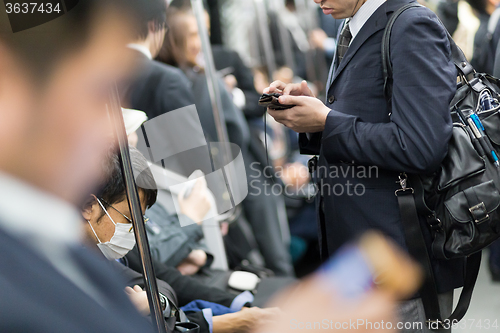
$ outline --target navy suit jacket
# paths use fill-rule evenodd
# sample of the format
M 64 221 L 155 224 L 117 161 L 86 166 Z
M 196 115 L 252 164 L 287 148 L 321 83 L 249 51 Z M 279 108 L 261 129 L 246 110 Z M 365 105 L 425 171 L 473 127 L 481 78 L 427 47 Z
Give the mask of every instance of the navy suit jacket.
M 84 333 L 92 332 L 121 333 L 154 332 L 153 328 L 137 311 L 124 293 L 124 284 L 118 275 L 110 269 L 109 265 L 104 259 L 100 259 L 81 247 L 70 250 L 70 255 L 74 263 L 81 269 L 105 302 L 105 307 L 101 305 L 61 274 L 48 262 L 23 243 L 0 230 L 0 332 L 18 333 L 25 332 L 45 332 L 50 333 L 61 332 Z
M 403 13 L 394 24 L 390 44 L 390 56 L 394 71 L 393 76 L 392 111 L 388 106 L 382 90 L 384 84 L 381 57 L 381 41 L 388 18 L 396 9 L 413 0 L 387 0 L 368 20 L 353 40 L 340 65 L 334 70 L 328 83 L 327 106 L 332 109 L 327 118 L 324 132 L 309 135 L 301 134 L 299 139 L 302 153 L 319 155 L 319 164 L 316 178 L 322 195 L 318 195 L 320 240 L 322 256 L 327 257 L 337 250 L 342 244 L 369 229 L 377 229 L 392 237 L 402 248 L 406 247 L 395 190 L 400 186 L 396 183 L 401 172 L 416 173 L 429 173 L 436 170 L 447 153 L 447 144 L 452 131 L 449 103 L 456 89 L 456 68 L 450 60 L 450 48 L 445 29 L 439 22 L 435 14 L 427 8 L 413 8 Z M 433 261 L 439 291 L 443 292 L 462 285 L 463 261 Z M 430 233 L 424 234 L 430 244 Z

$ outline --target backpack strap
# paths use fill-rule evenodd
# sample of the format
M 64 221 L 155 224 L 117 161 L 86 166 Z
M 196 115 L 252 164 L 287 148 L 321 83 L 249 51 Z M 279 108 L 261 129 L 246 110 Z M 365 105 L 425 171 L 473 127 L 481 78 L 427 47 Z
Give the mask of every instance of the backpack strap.
M 439 305 L 437 289 L 429 254 L 427 248 L 422 232 L 415 202 L 413 190 L 411 187 L 403 190 L 398 190 L 396 194 L 400 210 L 401 219 L 405 236 L 406 245 L 410 254 L 417 260 L 424 270 L 424 282 L 420 290 L 420 295 L 422 299 L 427 321 L 438 321 L 442 318 Z
M 416 2 L 403 6 L 393 13 L 388 22 L 385 29 L 381 44 L 382 52 L 382 62 L 384 78 L 384 94 L 388 102 L 391 102 L 392 90 L 392 82 L 393 76 L 392 64 L 390 60 L 390 39 L 393 26 L 398 17 L 405 11 L 411 8 L 424 7 Z M 451 54 L 451 59 L 454 63 L 460 76 L 467 78 L 476 71 L 468 61 L 463 52 L 456 44 L 447 30 L 446 31 L 448 40 L 450 44 Z
M 436 323 L 439 325 L 430 325 L 434 328 L 443 328 L 442 324 L 449 326 L 461 320 L 467 311 L 471 300 L 473 291 L 479 271 L 481 260 L 481 251 L 469 256 L 466 262 L 466 271 L 463 289 L 456 307 L 452 314 L 443 322 L 439 306 L 438 295 L 429 253 L 423 236 L 417 211 L 417 207 L 414 196 L 414 191 L 411 187 L 404 190 L 398 190 L 396 194 L 398 201 L 405 238 L 406 243 L 410 254 L 420 263 L 424 271 L 425 279 L 420 291 L 425 313 L 428 323 Z
M 455 323 L 462 319 L 468 309 L 479 270 L 481 258 L 481 252 L 475 253 L 467 258 L 466 271 L 464 286 L 458 303 L 454 311 L 447 320 L 443 322 L 440 310 L 436 285 L 429 252 L 422 233 L 413 189 L 404 186 L 402 190 L 396 191 L 406 242 L 409 252 L 422 265 L 425 275 L 425 281 L 420 291 L 428 324 L 432 329 L 443 328 L 443 324 L 447 325 Z M 392 14 L 385 29 L 381 44 L 382 50 L 382 61 L 384 77 L 384 94 L 389 107 L 391 107 L 393 76 L 392 64 L 390 60 L 390 39 L 393 26 L 397 18 L 405 11 L 411 8 L 423 6 L 417 3 L 410 3 L 400 8 Z M 452 39 L 451 35 L 447 31 L 447 37 L 450 43 L 451 59 L 454 63 L 460 76 L 466 79 L 470 75 L 476 72 L 461 50 Z M 419 177 L 412 177 L 412 183 L 418 191 L 422 191 Z M 427 208 L 423 211 L 428 215 L 433 215 L 433 212 Z M 442 242 L 443 247 L 445 238 L 443 233 Z

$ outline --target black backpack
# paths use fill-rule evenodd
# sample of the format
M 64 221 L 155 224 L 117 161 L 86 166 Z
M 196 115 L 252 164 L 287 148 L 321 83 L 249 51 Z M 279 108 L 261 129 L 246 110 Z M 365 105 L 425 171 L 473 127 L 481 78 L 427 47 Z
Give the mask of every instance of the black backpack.
M 422 265 L 426 273 L 426 279 L 420 292 L 430 329 L 448 328 L 462 319 L 468 308 L 479 270 L 482 250 L 500 237 L 500 172 L 497 153 L 500 149 L 500 81 L 490 75 L 477 73 L 466 59 L 463 53 L 448 34 L 451 50 L 452 59 L 456 66 L 459 78 L 456 93 L 450 104 L 450 110 L 453 122 L 453 132 L 449 144 L 448 152 L 438 171 L 431 175 L 400 174 L 401 189 L 396 192 L 406 241 L 409 251 Z M 465 282 L 458 305 L 451 316 L 443 320 L 440 312 L 436 287 L 429 256 L 439 259 L 467 258 Z M 421 6 L 415 2 L 402 7 L 393 14 L 386 27 L 382 42 L 382 59 L 385 81 L 384 93 L 389 104 L 392 93 L 392 69 L 389 44 L 392 27 L 399 15 L 406 10 Z M 418 215 L 425 216 L 427 221 L 426 226 L 432 235 L 431 254 L 425 243 Z M 481 106 L 493 104 L 485 111 Z

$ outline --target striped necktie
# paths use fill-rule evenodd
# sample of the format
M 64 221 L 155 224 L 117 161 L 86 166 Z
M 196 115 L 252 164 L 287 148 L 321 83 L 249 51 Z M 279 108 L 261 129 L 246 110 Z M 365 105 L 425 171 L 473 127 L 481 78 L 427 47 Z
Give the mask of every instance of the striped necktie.
M 348 21 L 343 28 L 338 40 L 337 47 L 337 65 L 341 65 L 340 64 L 346 53 L 349 47 L 349 45 L 352 39 L 352 36 L 349 25 Z

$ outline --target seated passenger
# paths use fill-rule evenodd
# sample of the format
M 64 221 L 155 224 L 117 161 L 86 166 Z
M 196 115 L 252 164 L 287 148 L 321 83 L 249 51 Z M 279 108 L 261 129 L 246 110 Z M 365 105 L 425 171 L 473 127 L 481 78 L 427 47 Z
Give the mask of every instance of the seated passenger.
M 129 261 L 123 257 L 135 246 L 135 239 L 130 217 L 129 207 L 126 196 L 126 191 L 117 154 L 111 153 L 109 159 L 109 163 L 105 163 L 103 183 L 99 190 L 90 195 L 82 210 L 88 242 L 99 251 L 121 271 L 131 287 L 138 283 L 142 283 L 139 274 L 126 267 Z M 197 312 L 189 312 L 188 318 L 199 325 L 202 332 L 221 332 L 246 331 L 260 322 L 269 320 L 278 314 L 278 310 L 253 308 L 241 310 L 243 306 L 250 304 L 254 298 L 248 291 L 237 296 L 217 289 L 205 286 L 188 277 L 181 275 L 176 269 L 154 262 L 156 276 L 164 280 L 159 282 L 160 287 L 164 290 L 164 294 L 171 304 L 171 309 L 186 305 L 195 300 L 202 300 L 219 304 L 226 307 L 226 314 L 215 316 L 210 308 L 204 308 Z M 155 203 L 157 193 L 155 181 L 147 165 L 147 161 L 137 149 L 131 147 L 130 152 L 133 170 L 145 170 L 139 175 L 135 175 L 143 212 Z M 146 294 L 136 287 L 127 291 L 143 314 L 148 311 Z
M 164 207 L 158 204 L 151 207 L 146 213 L 149 222 L 146 226 L 151 253 L 153 259 L 166 265 L 177 268 L 183 275 L 192 275 L 197 273 L 201 267 L 209 267 L 212 261 L 212 256 L 207 254 L 207 249 L 201 242 L 204 236 L 201 226 L 201 222 L 211 207 L 211 204 L 207 196 L 206 183 L 200 181 L 186 198 L 178 196 L 180 212 L 184 217 L 194 222 L 184 227 L 180 226 L 178 215 L 169 213 Z M 144 112 L 138 110 L 122 109 L 129 145 L 136 147 L 138 140 L 138 136 L 136 132 L 148 118 Z

